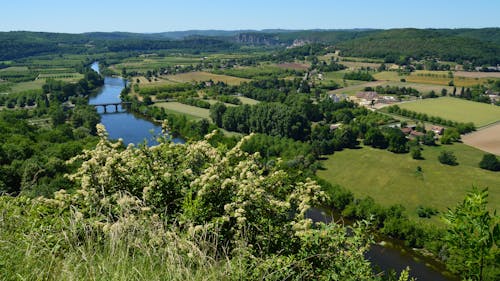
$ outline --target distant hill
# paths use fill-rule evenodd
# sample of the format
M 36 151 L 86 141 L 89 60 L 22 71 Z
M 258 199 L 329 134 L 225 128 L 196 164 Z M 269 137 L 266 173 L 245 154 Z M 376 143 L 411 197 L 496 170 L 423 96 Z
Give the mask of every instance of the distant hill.
M 435 58 L 443 60 L 460 62 L 470 61 L 476 65 L 488 64 L 495 65 L 500 63 L 500 28 L 466 29 L 413 29 L 409 28 L 384 30 L 370 29 L 326 30 L 289 30 L 273 29 L 257 31 L 253 30 L 195 30 L 154 33 L 102 32 L 92 32 L 80 34 L 51 33 L 22 31 L 18 32 L 0 32 L 0 60 L 7 60 L 36 55 L 51 53 L 90 53 L 110 51 L 147 51 L 165 49 L 189 50 L 195 52 L 226 50 L 235 50 L 244 45 L 281 47 L 290 45 L 296 40 L 334 45 L 341 50 L 343 55 L 379 58 L 384 58 L 390 61 L 403 56 L 415 58 Z
M 411 29 L 394 29 L 375 32 L 359 38 L 345 41 L 337 45 L 344 55 L 381 58 L 391 58 L 403 56 L 409 56 L 417 59 L 426 58 L 437 58 L 448 61 L 470 61 L 476 64 L 495 64 L 500 63 L 500 44 L 496 42 L 500 36 L 500 29 L 457 30 Z

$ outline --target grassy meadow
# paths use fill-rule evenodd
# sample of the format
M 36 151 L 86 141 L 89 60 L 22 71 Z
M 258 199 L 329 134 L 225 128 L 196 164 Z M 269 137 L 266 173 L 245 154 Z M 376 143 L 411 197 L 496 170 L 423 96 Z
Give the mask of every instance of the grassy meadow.
M 160 107 L 165 109 L 168 113 L 181 114 L 185 115 L 190 119 L 202 119 L 204 118 L 209 119 L 209 110 L 176 102 L 163 102 L 159 103 L 156 103 L 154 106 Z
M 399 104 L 400 107 L 405 109 L 423 113 L 434 116 L 438 116 L 447 119 L 459 122 L 473 122 L 478 127 L 484 126 L 495 122 L 500 121 L 500 108 L 492 105 L 469 101 L 457 98 L 447 97 L 440 97 L 442 98 L 420 100 L 406 103 Z
M 366 147 L 359 149 L 349 149 L 337 152 L 321 162 L 325 169 L 317 172 L 318 176 L 334 184 L 338 184 L 349 189 L 358 197 L 371 196 L 379 203 L 383 205 L 402 204 L 413 218 L 418 218 L 416 208 L 420 205 L 437 208 L 441 212 L 446 211 L 448 207 L 454 207 L 474 185 L 480 188 L 489 187 L 489 202 L 492 209 L 499 209 L 500 205 L 500 178 L 498 173 L 480 169 L 478 165 L 482 158 L 484 152 L 460 143 L 445 146 L 425 147 L 422 153 L 424 160 L 414 160 L 409 153 L 405 154 L 396 154 L 383 150 Z M 457 158 L 459 166 L 448 166 L 442 164 L 437 160 L 439 153 L 445 149 L 453 152 Z M 422 168 L 422 172 L 417 172 L 418 165 Z M 438 218 L 434 217 L 431 221 L 438 222 Z

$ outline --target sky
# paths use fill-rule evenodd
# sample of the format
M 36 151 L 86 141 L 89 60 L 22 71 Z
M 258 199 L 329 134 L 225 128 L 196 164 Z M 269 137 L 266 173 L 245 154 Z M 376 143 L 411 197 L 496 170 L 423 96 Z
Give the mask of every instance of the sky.
M 269 0 L 147 0 L 141 1 L 117 0 L 3 0 L 0 6 L 0 31 L 10 31 L 19 30 L 76 33 L 99 31 L 119 31 L 149 33 L 170 31 L 219 29 L 223 30 L 260 29 L 331 29 L 376 28 L 382 29 L 407 27 L 422 28 L 463 28 L 500 27 L 500 0 L 363 0 L 289 0 L 285 1 Z

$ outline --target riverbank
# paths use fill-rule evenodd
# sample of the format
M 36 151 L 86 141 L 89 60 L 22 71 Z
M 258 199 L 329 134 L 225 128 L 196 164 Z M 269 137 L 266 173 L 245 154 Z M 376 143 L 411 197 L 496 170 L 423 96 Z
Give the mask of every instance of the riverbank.
M 387 273 L 393 270 L 400 272 L 409 266 L 410 270 L 410 276 L 420 280 L 447 281 L 458 281 L 460 279 L 447 270 L 445 265 L 432 255 L 424 254 L 423 249 L 416 249 L 405 246 L 403 241 L 386 236 L 375 230 L 374 237 L 376 243 L 371 246 L 370 250 L 366 253 L 365 257 L 372 262 L 376 271 L 382 271 Z M 329 223 L 333 222 L 345 225 L 353 225 L 355 221 L 344 217 L 339 212 L 327 207 L 314 208 L 307 212 L 307 216 L 315 222 L 322 222 Z

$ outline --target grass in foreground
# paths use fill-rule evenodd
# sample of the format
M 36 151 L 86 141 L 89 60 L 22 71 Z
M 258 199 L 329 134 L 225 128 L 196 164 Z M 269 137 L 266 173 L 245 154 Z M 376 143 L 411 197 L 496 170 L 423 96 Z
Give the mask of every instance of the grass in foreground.
M 500 120 L 500 107 L 482 103 L 469 101 L 457 98 L 445 97 L 434 99 L 427 99 L 397 105 L 402 108 L 427 114 L 433 116 L 438 116 L 447 119 L 459 122 L 473 122 L 478 128 L 498 121 Z
M 416 211 L 418 205 L 437 208 L 441 213 L 463 199 L 467 191 L 474 185 L 480 188 L 489 187 L 490 205 L 491 209 L 500 209 L 499 173 L 483 170 L 478 167 L 484 153 L 476 149 L 460 143 L 451 145 L 432 147 L 425 147 L 422 153 L 425 160 L 413 160 L 410 154 L 396 154 L 383 150 L 366 147 L 361 149 L 347 150 L 337 152 L 321 163 L 326 168 L 317 172 L 318 176 L 334 184 L 338 184 L 349 189 L 358 197 L 370 196 L 382 205 L 403 204 L 413 218 L 418 218 Z M 437 157 L 442 150 L 448 150 L 453 152 L 459 161 L 459 166 L 449 166 L 439 163 Z M 435 217 L 431 220 L 439 224 L 439 219 Z M 417 172 L 418 165 L 422 168 L 422 173 Z

